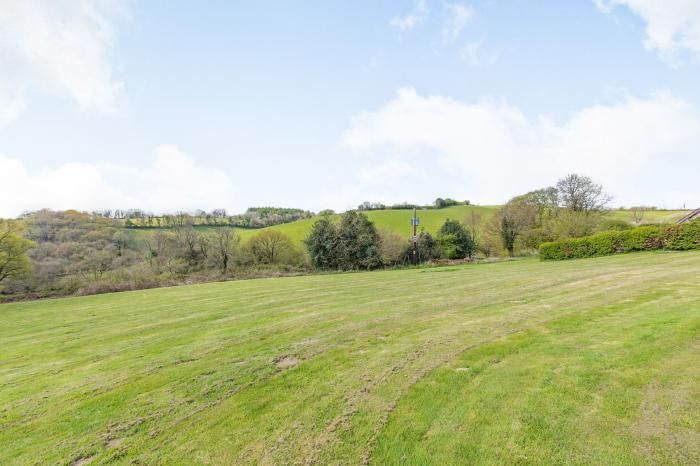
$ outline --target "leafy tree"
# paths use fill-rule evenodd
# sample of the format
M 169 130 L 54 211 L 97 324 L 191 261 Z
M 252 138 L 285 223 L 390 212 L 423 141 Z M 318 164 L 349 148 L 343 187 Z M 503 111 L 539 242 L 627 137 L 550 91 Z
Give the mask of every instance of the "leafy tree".
M 407 242 L 406 239 L 394 231 L 389 229 L 379 229 L 380 243 L 380 254 L 382 262 L 386 265 L 395 265 L 401 263 L 404 257 Z
M 313 224 L 311 231 L 309 235 L 304 242 L 309 254 L 311 262 L 313 266 L 321 269 L 334 269 L 338 267 L 338 232 L 337 227 L 332 221 L 329 215 L 324 215 Z
M 461 203 L 451 198 L 437 198 L 434 202 L 434 204 L 435 208 L 439 209 L 452 206 L 458 205 Z
M 357 210 L 363 211 L 363 210 L 367 211 L 368 210 L 382 210 L 386 208 L 387 207 L 383 204 L 379 202 L 373 202 L 365 201 L 358 206 Z
M 514 203 L 520 203 L 532 206 L 536 210 L 535 226 L 539 228 L 545 227 L 548 220 L 556 216 L 559 208 L 559 193 L 556 187 L 548 187 L 532 191 L 514 198 L 509 202 Z
M 470 234 L 461 223 L 455 220 L 447 219 L 438 232 L 437 238 L 441 248 L 443 256 L 450 259 L 461 259 L 467 257 L 471 257 L 476 249 L 475 244 Z
M 501 208 L 494 216 L 491 222 L 491 231 L 496 233 L 500 238 L 504 249 L 508 251 L 509 256 L 514 257 L 517 242 L 521 236 L 525 234 L 532 226 L 536 217 L 536 209 L 532 205 L 512 200 Z
M 380 247 L 381 241 L 374 225 L 365 215 L 356 211 L 349 211 L 341 214 L 339 229 L 337 230 L 338 240 L 338 263 L 341 268 L 348 269 L 371 269 L 381 266 Z
M 416 245 L 417 253 L 417 262 L 422 263 L 441 258 L 441 248 L 436 239 L 429 233 L 425 232 L 421 232 L 418 236 Z M 403 255 L 405 263 L 411 263 L 412 251 L 412 244 L 408 242 Z
M 26 239 L 22 236 L 22 227 L 17 221 L 7 220 L 0 220 L 0 285 L 7 279 L 18 279 L 26 277 L 31 271 L 31 263 L 26 253 L 36 244 L 34 242 Z
M 264 230 L 252 237 L 247 244 L 248 248 L 256 262 L 267 264 L 274 264 L 291 260 L 294 253 L 294 247 L 289 237 L 278 231 L 272 230 Z

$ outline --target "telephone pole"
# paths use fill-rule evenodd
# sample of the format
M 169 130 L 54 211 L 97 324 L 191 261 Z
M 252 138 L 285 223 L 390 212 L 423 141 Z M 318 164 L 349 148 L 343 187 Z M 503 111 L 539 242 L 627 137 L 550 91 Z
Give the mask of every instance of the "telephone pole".
M 419 219 L 416 214 L 416 209 L 414 206 L 413 211 L 413 216 L 411 222 L 413 227 L 412 246 L 412 256 L 411 261 L 413 265 L 417 264 L 417 227 L 419 223 Z

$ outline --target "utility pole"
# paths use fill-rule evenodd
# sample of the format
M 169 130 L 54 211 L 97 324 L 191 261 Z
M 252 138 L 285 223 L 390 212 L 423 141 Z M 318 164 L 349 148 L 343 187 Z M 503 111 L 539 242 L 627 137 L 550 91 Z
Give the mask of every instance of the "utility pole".
M 413 211 L 413 217 L 411 221 L 413 227 L 412 246 L 412 256 L 411 261 L 414 266 L 417 262 L 417 227 L 419 223 L 419 219 L 416 215 L 416 209 L 414 206 Z

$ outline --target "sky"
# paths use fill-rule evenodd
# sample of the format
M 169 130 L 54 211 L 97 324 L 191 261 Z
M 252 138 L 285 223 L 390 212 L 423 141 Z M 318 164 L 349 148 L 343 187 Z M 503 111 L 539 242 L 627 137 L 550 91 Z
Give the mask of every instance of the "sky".
M 516 195 L 553 184 L 568 173 L 586 174 L 605 186 L 616 206 L 651 205 L 665 208 L 700 207 L 700 0 L 570 0 L 396 1 L 354 0 L 254 1 L 0 0 L 0 216 L 9 217 L 40 208 L 93 210 L 137 208 L 158 213 L 226 208 L 234 214 L 254 205 L 346 210 L 364 201 L 426 203 L 442 196 L 479 204 L 501 204 Z

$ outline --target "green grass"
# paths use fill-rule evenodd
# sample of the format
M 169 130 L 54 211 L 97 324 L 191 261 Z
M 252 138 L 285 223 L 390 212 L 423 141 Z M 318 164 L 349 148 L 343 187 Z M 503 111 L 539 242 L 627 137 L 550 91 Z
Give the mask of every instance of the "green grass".
M 685 215 L 691 212 L 690 210 L 644 210 L 641 224 L 674 223 Z M 633 223 L 633 219 L 632 212 L 628 210 L 618 210 L 612 210 L 606 213 L 606 218 L 613 220 L 620 220 Z
M 453 219 L 464 221 L 474 212 L 478 213 L 485 222 L 497 211 L 500 206 L 454 206 L 442 209 L 424 209 L 417 211 L 421 224 L 418 231 L 422 229 L 434 235 L 447 219 Z M 412 210 L 381 210 L 364 212 L 375 224 L 378 228 L 391 230 L 407 238 L 413 233 L 410 221 Z M 287 235 L 297 244 L 302 242 L 308 235 L 311 227 L 318 218 L 310 218 L 286 224 L 278 225 L 266 228 L 279 231 Z M 684 210 L 648 210 L 644 212 L 643 223 L 673 223 L 690 211 Z M 605 218 L 632 222 L 632 213 L 627 210 L 611 210 L 605 214 Z M 242 241 L 246 240 L 260 231 L 252 229 L 238 229 Z
M 699 464 L 700 449 L 700 253 L 647 253 L 550 263 L 530 259 L 489 264 L 228 282 L 84 297 L 0 305 L 0 465 L 92 463 L 138 464 L 417 464 Z
M 466 206 L 462 205 L 439 209 L 421 209 L 417 212 L 420 222 L 419 231 L 423 230 L 434 235 L 447 219 L 455 219 L 463 222 L 473 212 L 479 213 L 484 220 L 491 216 L 499 208 L 495 206 Z M 377 228 L 392 230 L 409 239 L 413 232 L 410 221 L 412 215 L 412 210 L 400 209 L 387 209 L 388 210 L 365 211 L 366 216 L 374 222 Z M 317 217 L 274 226 L 265 229 L 273 229 L 288 235 L 293 242 L 300 243 L 307 237 Z M 262 230 L 240 229 L 239 233 L 243 242 Z

